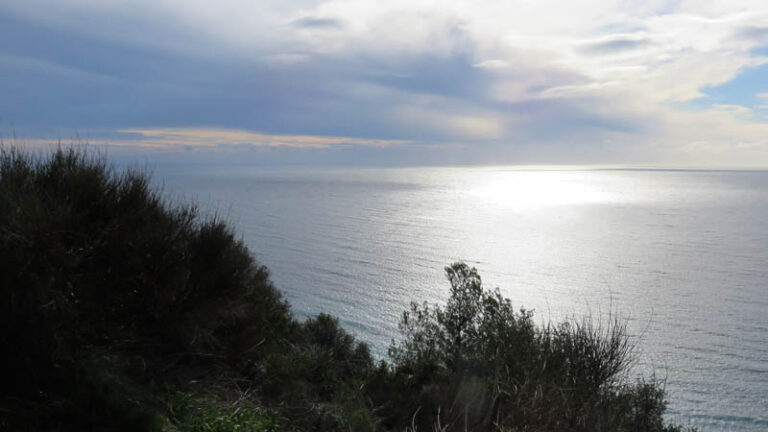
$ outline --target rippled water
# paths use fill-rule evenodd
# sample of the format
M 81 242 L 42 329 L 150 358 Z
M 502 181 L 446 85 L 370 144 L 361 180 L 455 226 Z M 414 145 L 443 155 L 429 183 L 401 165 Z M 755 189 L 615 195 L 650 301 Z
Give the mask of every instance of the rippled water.
M 236 227 L 258 260 L 270 267 L 275 282 L 291 302 L 296 313 L 303 316 L 323 311 L 338 315 L 345 326 L 383 355 L 396 330 L 399 316 L 410 301 L 443 301 L 448 293 L 442 267 L 460 259 L 477 267 L 487 285 L 497 286 L 518 305 L 533 308 L 541 321 L 591 314 L 598 317 L 615 310 L 628 319 L 630 329 L 640 348 L 639 370 L 665 378 L 670 403 L 670 420 L 712 431 L 768 431 L 768 172 L 700 171 L 520 170 L 500 168 L 432 168 L 337 170 L 281 170 L 220 166 L 163 168 L 154 174 L 170 195 L 200 201 L 205 212 L 221 214 Z

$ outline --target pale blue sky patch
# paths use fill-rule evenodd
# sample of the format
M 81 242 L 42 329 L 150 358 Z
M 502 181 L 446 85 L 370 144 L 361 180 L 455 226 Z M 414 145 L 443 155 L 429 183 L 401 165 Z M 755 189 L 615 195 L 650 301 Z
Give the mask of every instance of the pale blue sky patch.
M 707 96 L 695 102 L 701 107 L 719 105 L 737 105 L 749 108 L 758 108 L 767 104 L 766 99 L 757 96 L 762 93 L 768 93 L 768 64 L 764 64 L 756 67 L 747 68 L 734 79 L 724 84 L 715 87 L 701 89 Z

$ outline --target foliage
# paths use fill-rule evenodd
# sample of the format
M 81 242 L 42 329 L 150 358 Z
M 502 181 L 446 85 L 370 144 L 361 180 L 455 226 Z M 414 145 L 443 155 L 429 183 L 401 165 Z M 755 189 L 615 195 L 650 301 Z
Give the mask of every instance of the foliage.
M 0 360 L 3 392 L 0 409 L 14 414 L 17 429 L 74 428 L 81 421 L 98 424 L 119 414 L 133 418 L 147 410 L 146 394 L 129 391 L 138 382 L 187 379 L 227 367 L 238 369 L 281 342 L 295 324 L 277 290 L 270 284 L 267 269 L 254 263 L 246 248 L 223 223 L 214 220 L 200 221 L 194 207 L 170 207 L 149 187 L 147 176 L 135 171 L 115 172 L 101 159 L 76 150 L 59 150 L 47 158 L 34 157 L 12 149 L 0 153 L 0 264 L 0 331 L 6 351 Z
M 178 392 L 169 397 L 168 406 L 170 429 L 180 432 L 296 432 L 296 430 L 285 426 L 282 421 L 273 414 L 249 403 L 244 399 L 240 399 L 233 402 L 222 401 L 214 397 L 204 397 L 188 393 Z
M 263 396 L 281 409 L 297 424 L 310 430 L 331 431 L 359 431 L 374 430 L 375 421 L 363 389 L 367 378 L 373 368 L 373 361 L 367 345 L 359 343 L 338 325 L 338 320 L 326 314 L 321 314 L 304 323 L 287 350 L 272 352 L 249 377 L 255 382 L 262 383 L 261 391 Z
M 404 427 L 405 407 L 420 407 L 411 420 L 412 428 L 428 430 L 438 425 L 441 431 L 459 430 L 614 431 L 661 431 L 673 429 L 664 425 L 662 417 L 665 407 L 663 392 L 658 382 L 627 383 L 627 372 L 631 364 L 631 350 L 623 323 L 616 321 L 604 328 L 588 321 L 563 323 L 555 326 L 537 327 L 532 320 L 532 313 L 523 309 L 515 312 L 509 300 L 503 297 L 498 290 L 485 290 L 476 269 L 457 263 L 445 269 L 451 288 L 446 306 L 412 304 L 411 309 L 403 314 L 400 326 L 404 339 L 390 349 L 398 392 L 409 396 L 409 401 L 389 409 L 394 422 Z
M 201 218 L 193 206 L 172 206 L 150 187 L 147 175 L 134 170 L 118 171 L 83 151 L 60 149 L 45 158 L 2 148 L 0 158 L 0 336 L 4 349 L 0 362 L 0 430 L 29 431 L 160 431 L 385 431 L 389 430 L 538 431 L 676 431 L 663 422 L 664 392 L 658 381 L 628 382 L 627 373 L 631 358 L 624 325 L 615 321 L 603 329 L 586 321 L 541 327 L 534 325 L 531 311 L 517 310 L 496 290 L 485 290 L 476 270 L 460 263 L 446 268 L 451 294 L 444 306 L 414 304 L 403 315 L 400 327 L 404 337 L 390 348 L 390 362 L 375 362 L 365 344 L 358 342 L 326 313 L 299 323 L 270 281 L 267 269 L 254 261 L 246 247 L 222 221 Z

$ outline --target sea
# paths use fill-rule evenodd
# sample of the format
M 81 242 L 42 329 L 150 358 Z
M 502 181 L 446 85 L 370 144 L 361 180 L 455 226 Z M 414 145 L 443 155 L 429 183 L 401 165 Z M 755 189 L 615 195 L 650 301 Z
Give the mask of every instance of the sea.
M 599 323 L 618 317 L 627 323 L 637 359 L 634 374 L 663 380 L 669 401 L 667 420 L 704 431 L 768 431 L 768 171 L 654 170 L 538 167 L 276 168 L 215 164 L 202 166 L 177 164 L 157 167 L 152 177 L 172 202 L 197 202 L 203 215 L 228 221 L 256 258 L 270 269 L 272 279 L 300 318 L 323 312 L 334 314 L 348 331 L 371 345 L 376 356 L 386 358 L 388 345 L 399 338 L 397 323 L 410 302 L 443 303 L 449 294 L 443 268 L 459 260 L 477 268 L 488 288 L 498 287 L 516 306 L 532 310 L 538 323 L 587 318 Z

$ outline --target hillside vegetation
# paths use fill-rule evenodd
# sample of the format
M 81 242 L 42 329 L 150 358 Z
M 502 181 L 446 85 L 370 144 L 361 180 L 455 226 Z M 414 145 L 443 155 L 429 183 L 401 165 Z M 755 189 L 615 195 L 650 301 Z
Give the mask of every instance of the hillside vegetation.
M 680 429 L 664 423 L 665 395 L 658 381 L 630 381 L 631 350 L 621 322 L 601 327 L 583 321 L 542 327 L 534 324 L 530 311 L 518 310 L 496 290 L 486 290 L 476 270 L 458 262 L 446 268 L 450 291 L 446 305 L 414 305 L 402 315 L 400 339 L 392 344 L 388 361 L 375 361 L 368 348 L 339 327 L 337 319 L 324 314 L 302 322 L 296 319 L 270 279 L 266 268 L 256 263 L 243 243 L 222 221 L 200 217 L 193 206 L 170 205 L 139 171 L 116 171 L 102 158 L 70 148 L 36 156 L 9 148 L 0 153 L 0 337 L 4 346 L 0 362 L 0 430 L 17 431 L 647 431 L 675 431 Z

